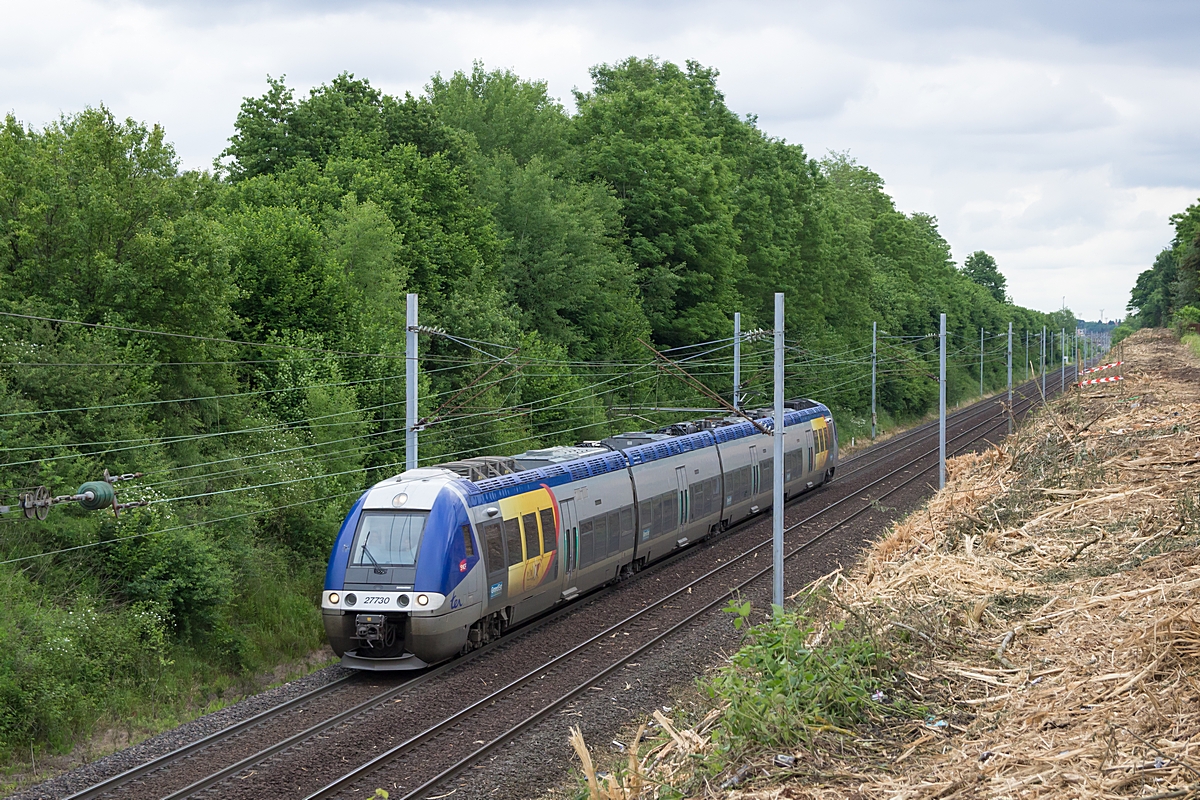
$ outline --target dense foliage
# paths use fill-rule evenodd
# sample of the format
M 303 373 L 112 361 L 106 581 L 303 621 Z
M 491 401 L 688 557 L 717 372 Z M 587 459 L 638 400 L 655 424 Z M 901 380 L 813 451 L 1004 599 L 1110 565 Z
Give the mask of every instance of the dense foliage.
M 1200 314 L 1200 220 L 1200 202 L 1169 218 L 1176 231 L 1172 243 L 1158 254 L 1152 267 L 1138 276 L 1127 307 L 1131 314 L 1116 332 L 1117 340 L 1139 327 L 1162 327 L 1175 323 L 1191 323 L 1193 316 Z
M 923 415 L 936 399 L 931 334 L 944 310 L 952 336 L 951 401 L 978 392 L 979 328 L 987 332 L 984 382 L 992 389 L 1005 381 L 1003 330 L 1071 326 L 1070 312 L 1048 315 L 1009 305 L 995 261 L 977 252 L 960 272 L 932 216 L 897 211 L 879 176 L 843 155 L 819 161 L 727 109 L 713 69 L 636 58 L 597 68 L 571 114 L 540 83 L 483 68 L 432 79 L 423 97 L 385 95 L 363 80 L 345 74 L 299 98 L 279 79 L 244 104 L 215 173 L 182 171 L 164 133 L 93 107 L 38 130 L 8 117 L 0 134 L 0 417 L 5 505 L 30 486 L 66 495 L 104 472 L 145 474 L 118 486 L 119 500 L 149 502 L 120 516 L 60 505 L 42 522 L 11 513 L 0 518 L 0 750 L 20 755 L 35 745 L 65 748 L 104 718 L 143 727 L 183 703 L 201 704 L 230 682 L 310 652 L 321 640 L 315 601 L 328 548 L 353 495 L 403 462 L 405 293 L 419 293 L 421 323 L 446 333 L 422 335 L 422 464 L 479 452 L 512 452 L 666 422 L 696 413 L 665 411 L 713 404 L 657 368 L 643 342 L 669 348 L 729 339 L 735 310 L 747 329 L 771 326 L 774 291 L 786 292 L 790 394 L 812 394 L 836 407 L 844 435 L 861 434 L 868 406 L 871 322 L 880 325 L 880 407 L 884 418 Z M 680 351 L 696 375 L 727 398 L 732 391 L 728 341 Z M 764 404 L 770 392 L 766 345 L 748 342 L 743 390 L 749 404 Z

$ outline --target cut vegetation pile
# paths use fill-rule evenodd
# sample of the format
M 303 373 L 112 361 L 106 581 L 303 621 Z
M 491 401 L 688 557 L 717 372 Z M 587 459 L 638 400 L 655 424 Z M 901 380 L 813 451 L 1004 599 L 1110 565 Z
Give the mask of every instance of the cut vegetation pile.
M 951 461 L 947 487 L 867 552 L 853 573 L 828 576 L 805 594 L 802 611 L 751 629 L 747 646 L 705 683 L 717 706 L 697 711 L 695 725 L 656 714 L 648 744 L 594 791 L 593 797 L 850 798 L 1200 798 L 1200 498 L 1200 367 L 1167 332 L 1142 330 L 1126 341 L 1125 381 L 1072 392 L 1036 415 L 1000 447 Z M 788 687 L 815 680 L 837 681 L 837 692 L 811 692 L 806 708 L 792 708 Z M 803 635 L 790 640 L 779 629 L 788 625 Z M 774 701 L 763 702 L 763 691 L 779 691 Z

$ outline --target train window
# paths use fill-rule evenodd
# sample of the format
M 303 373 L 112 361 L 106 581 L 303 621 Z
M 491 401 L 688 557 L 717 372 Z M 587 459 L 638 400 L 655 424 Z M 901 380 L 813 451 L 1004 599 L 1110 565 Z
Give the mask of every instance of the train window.
M 519 563 L 523 560 L 522 550 L 521 533 L 520 526 L 516 517 L 509 519 L 505 519 L 503 523 L 507 548 L 507 565 L 510 567 Z
M 711 500 L 709 496 L 709 490 L 711 486 L 711 481 L 705 480 L 692 485 L 690 488 L 691 506 L 690 510 L 690 518 L 693 520 L 704 518 L 710 514 Z
M 634 531 L 634 521 L 633 506 L 626 506 L 619 509 L 620 533 L 619 549 L 623 551 L 632 548 L 635 540 Z
M 579 526 L 580 532 L 579 557 L 579 567 L 582 568 L 589 566 L 593 561 L 593 521 L 589 519 L 581 522 Z
M 774 473 L 773 456 L 760 460 L 760 492 L 766 491 L 770 491 L 774 481 Z
M 556 549 L 557 545 L 557 532 L 553 510 L 548 508 L 539 510 L 543 541 L 543 552 L 548 553 Z
M 668 492 L 654 497 L 654 524 L 652 536 L 658 536 L 675 529 L 677 525 L 678 503 L 675 492 Z
M 593 561 L 599 561 L 607 557 L 608 553 L 608 536 L 607 515 L 601 514 L 593 518 L 594 532 L 594 544 Z
M 500 522 L 489 522 L 481 526 L 486 546 L 488 570 L 494 572 L 505 567 L 503 544 L 503 530 Z
M 812 472 L 814 465 L 814 456 L 812 447 L 807 447 L 808 461 L 808 471 Z
M 640 501 L 638 508 L 638 524 L 643 541 L 649 538 L 652 521 L 652 509 L 653 503 L 652 498 Z
M 367 511 L 362 514 L 351 556 L 350 564 L 378 567 L 382 565 L 411 566 L 415 564 L 418 546 L 429 512 L 383 512 Z
M 620 509 L 612 511 L 607 514 L 608 530 L 608 552 L 610 555 L 619 552 L 621 531 L 620 522 Z
M 524 529 L 526 549 L 526 559 L 531 559 L 541 554 L 537 515 L 533 513 L 523 515 L 522 520 Z
M 463 525 L 461 528 L 463 536 L 465 555 L 469 558 L 474 556 L 474 543 L 471 531 L 470 525 Z

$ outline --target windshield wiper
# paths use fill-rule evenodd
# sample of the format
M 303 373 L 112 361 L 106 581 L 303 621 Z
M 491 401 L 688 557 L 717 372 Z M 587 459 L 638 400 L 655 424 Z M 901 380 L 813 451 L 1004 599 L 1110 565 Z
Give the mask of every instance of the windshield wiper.
M 381 575 L 386 574 L 387 571 L 384 569 L 370 552 L 367 546 L 367 541 L 369 540 L 370 532 L 367 535 L 364 539 L 362 546 L 362 552 L 371 562 L 373 566 L 373 573 Z

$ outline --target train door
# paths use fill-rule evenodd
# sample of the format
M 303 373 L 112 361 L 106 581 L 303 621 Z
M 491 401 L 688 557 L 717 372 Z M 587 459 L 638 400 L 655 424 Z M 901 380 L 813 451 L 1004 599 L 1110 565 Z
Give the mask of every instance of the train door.
M 776 470 L 783 472 L 786 465 L 786 439 L 785 443 L 785 458 L 783 464 L 776 465 L 774 461 L 773 449 L 774 443 L 768 439 L 768 447 L 764 447 L 760 450 L 759 461 L 760 482 L 759 489 L 761 493 L 773 494 L 774 483 Z
M 815 456 L 816 470 L 821 471 L 827 467 L 829 460 L 831 440 L 831 429 L 822 417 L 813 420 L 814 435 L 816 443 L 816 452 Z
M 675 469 L 677 481 L 679 501 L 678 508 L 677 527 L 685 530 L 689 514 L 690 499 L 689 495 L 687 477 L 687 466 L 680 466 Z
M 482 524 L 481 531 L 483 535 L 488 575 L 488 607 L 492 608 L 504 604 L 508 569 L 505 553 L 505 536 L 502 520 L 490 520 Z
M 804 445 L 806 448 L 807 457 L 805 474 L 810 480 L 815 467 L 814 454 L 814 442 L 813 431 L 811 426 L 806 429 L 804 439 Z
M 575 574 L 577 570 L 579 529 L 576 518 L 575 504 L 573 499 L 564 499 L 559 503 L 560 513 L 562 543 L 560 550 L 563 555 L 563 568 L 565 575 L 565 585 L 569 591 L 575 584 Z

